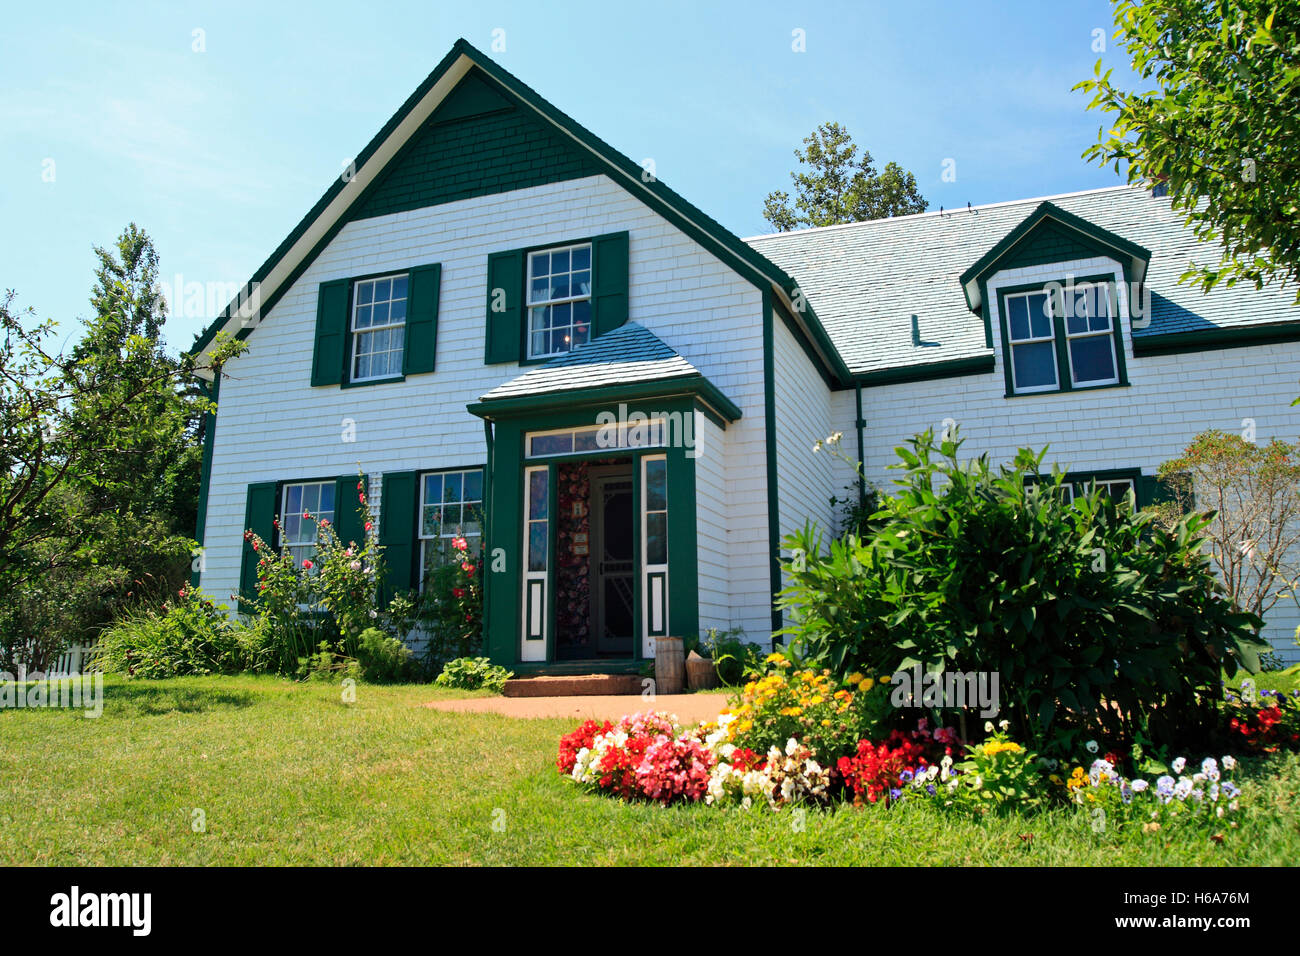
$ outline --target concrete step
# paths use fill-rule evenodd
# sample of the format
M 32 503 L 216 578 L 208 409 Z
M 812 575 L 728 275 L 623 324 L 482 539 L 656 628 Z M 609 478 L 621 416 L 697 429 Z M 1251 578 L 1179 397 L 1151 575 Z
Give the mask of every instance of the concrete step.
M 502 693 L 506 697 L 561 697 L 627 695 L 639 695 L 642 691 L 642 678 L 635 674 L 592 674 L 588 675 L 561 675 L 512 678 L 505 683 Z

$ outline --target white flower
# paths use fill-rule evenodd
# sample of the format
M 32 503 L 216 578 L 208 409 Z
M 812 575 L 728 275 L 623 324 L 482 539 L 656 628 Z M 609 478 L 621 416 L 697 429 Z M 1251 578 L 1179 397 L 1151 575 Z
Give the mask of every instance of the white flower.
M 376 619 L 378 616 L 377 612 L 374 608 L 369 611 L 369 617 L 372 619 Z
M 994 724 L 990 721 L 986 721 L 984 728 L 985 732 L 992 733 L 994 730 Z
M 1003 732 L 1009 730 L 1009 720 L 1004 719 L 998 723 L 1000 728 Z
M 1172 771 L 1177 774 L 1181 773 L 1186 765 L 1186 759 L 1180 756 L 1173 761 L 1171 765 Z
M 1237 763 L 1235 758 L 1230 755 L 1225 755 L 1222 759 L 1222 764 L 1225 769 L 1230 771 L 1235 769 Z
M 1144 791 L 1148 788 L 1149 784 L 1147 780 L 1138 778 L 1140 779 L 1134 779 L 1131 783 L 1131 788 L 1136 794 Z
M 797 753 L 799 745 L 797 741 L 793 738 L 789 738 L 785 748 L 785 754 L 788 756 L 793 756 Z
M 1093 740 L 1088 740 L 1085 745 L 1085 749 L 1092 754 L 1096 754 L 1099 750 L 1099 745 L 1097 741 Z

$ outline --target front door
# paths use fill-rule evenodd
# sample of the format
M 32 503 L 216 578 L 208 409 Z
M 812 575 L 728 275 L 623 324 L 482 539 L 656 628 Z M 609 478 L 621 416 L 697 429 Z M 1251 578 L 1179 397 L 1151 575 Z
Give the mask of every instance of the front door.
M 592 618 L 598 655 L 602 657 L 632 657 L 635 636 L 633 524 L 633 483 L 630 471 L 623 469 L 609 471 L 593 469 L 591 484 L 592 528 Z

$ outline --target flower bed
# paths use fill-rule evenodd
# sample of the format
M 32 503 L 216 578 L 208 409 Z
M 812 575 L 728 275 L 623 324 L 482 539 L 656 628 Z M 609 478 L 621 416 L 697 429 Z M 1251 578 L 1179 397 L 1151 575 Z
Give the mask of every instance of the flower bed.
M 889 681 L 854 674 L 838 687 L 824 672 L 798 671 L 777 654 L 767 660 L 772 672 L 747 683 L 717 720 L 684 727 L 671 715 L 660 712 L 633 713 L 616 722 L 587 721 L 560 740 L 557 771 L 587 788 L 631 800 L 741 807 L 828 806 L 837 802 L 889 807 L 904 802 L 925 802 L 942 809 L 972 815 L 1076 807 L 1084 810 L 1094 828 L 1154 832 L 1173 825 L 1208 828 L 1235 827 L 1243 790 L 1234 778 L 1239 762 L 1231 755 L 1205 757 L 1197 764 L 1179 756 L 1166 766 L 1147 759 L 1131 776 L 1120 769 L 1131 761 L 1091 740 L 1084 746 L 1091 758 L 1072 767 L 1039 756 L 1008 735 L 1009 723 L 984 724 L 984 740 L 964 743 L 952 727 L 933 727 L 923 717 L 910 729 L 883 729 L 886 715 L 871 694 Z M 1249 721 L 1250 733 L 1237 732 L 1254 749 L 1294 745 L 1290 723 L 1300 711 L 1300 695 L 1269 695 L 1232 720 Z

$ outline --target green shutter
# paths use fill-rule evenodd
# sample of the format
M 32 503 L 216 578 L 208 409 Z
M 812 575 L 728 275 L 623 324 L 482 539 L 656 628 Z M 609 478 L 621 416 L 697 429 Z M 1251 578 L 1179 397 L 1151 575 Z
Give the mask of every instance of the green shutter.
M 349 294 L 349 280 L 343 279 L 322 283 L 319 288 L 311 384 L 315 386 L 338 385 L 343 381 L 348 320 Z
M 386 569 L 386 579 L 383 590 L 385 599 L 414 587 L 416 561 L 415 544 L 417 473 L 413 472 L 392 472 L 384 474 L 382 480 L 381 512 L 379 542 L 383 546 Z
M 369 511 L 363 516 L 358 498 L 358 476 L 354 474 L 339 477 L 335 481 L 335 531 L 341 543 L 346 546 L 350 543 L 355 543 L 359 546 L 364 545 L 365 535 L 364 521 L 368 519 Z M 368 480 L 363 480 L 363 489 L 368 489 Z
M 521 249 L 489 254 L 486 314 L 486 339 L 485 362 L 489 364 L 520 361 L 523 338 L 524 295 L 523 285 L 525 256 Z
M 593 338 L 619 328 L 628 319 L 628 251 L 629 233 L 622 232 L 597 237 L 592 240 L 593 276 Z
M 416 268 L 410 271 L 403 365 L 404 374 L 426 373 L 434 371 L 440 283 L 440 265 L 435 264 Z
M 275 547 L 273 522 L 277 519 L 278 485 L 275 481 L 249 484 L 247 491 L 244 529 L 258 535 L 269 545 Z M 243 545 L 240 580 L 240 612 L 250 613 L 252 609 L 252 599 L 256 597 L 257 571 L 257 555 L 250 541 L 245 541 Z

